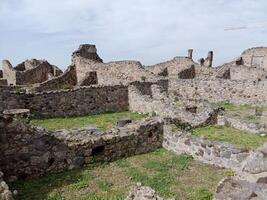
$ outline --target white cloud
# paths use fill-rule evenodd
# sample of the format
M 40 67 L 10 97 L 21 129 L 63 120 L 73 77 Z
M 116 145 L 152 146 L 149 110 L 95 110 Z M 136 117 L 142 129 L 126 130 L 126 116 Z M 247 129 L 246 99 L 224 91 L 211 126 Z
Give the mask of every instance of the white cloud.
M 146 63 L 154 63 L 184 53 L 187 48 L 195 48 L 198 52 L 197 56 L 206 56 L 207 51 L 213 49 L 218 63 L 227 58 L 238 56 L 241 50 L 252 45 L 267 45 L 265 30 L 247 30 L 232 32 L 225 32 L 224 28 L 231 26 L 236 26 L 256 23 L 267 20 L 266 8 L 267 4 L 266 0 L 235 0 L 231 1 L 225 0 L 167 0 L 75 0 L 0 0 L 0 16 L 6 16 L 0 18 L 0 24 L 3 30 L 1 34 L 6 34 L 5 39 L 11 31 L 14 38 L 18 36 L 20 45 L 25 45 L 23 41 L 29 45 L 24 55 L 9 55 L 16 46 L 14 41 L 1 40 L 0 57 L 26 57 L 26 52 L 30 55 L 36 55 L 36 46 L 43 46 L 42 50 L 49 58 L 65 65 L 69 60 L 69 53 L 81 43 L 96 43 L 99 49 L 99 53 L 104 56 L 104 60 L 117 59 L 138 59 Z M 63 47 L 73 49 L 64 50 L 65 60 L 56 58 L 56 54 Z M 8 45 L 9 52 L 5 52 L 1 49 Z

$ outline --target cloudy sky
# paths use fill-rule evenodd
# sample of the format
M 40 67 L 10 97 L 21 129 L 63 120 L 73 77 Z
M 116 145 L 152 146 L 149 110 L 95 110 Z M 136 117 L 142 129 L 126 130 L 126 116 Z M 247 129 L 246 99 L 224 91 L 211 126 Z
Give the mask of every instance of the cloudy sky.
M 206 56 L 209 50 L 213 50 L 215 54 L 215 63 L 219 64 L 230 60 L 238 56 L 244 49 L 254 46 L 267 46 L 267 0 L 261 0 L 144 0 L 0 0 L 0 59 L 9 59 L 14 66 L 28 58 L 46 59 L 64 69 L 70 64 L 71 54 L 82 43 L 91 43 L 97 45 L 99 55 L 103 58 L 105 62 L 113 60 L 139 60 L 145 64 L 152 64 L 170 59 L 178 55 L 186 55 L 188 49 L 193 47 L 195 59 Z M 248 28 L 234 31 L 225 31 L 224 29 L 230 27 L 244 27 Z

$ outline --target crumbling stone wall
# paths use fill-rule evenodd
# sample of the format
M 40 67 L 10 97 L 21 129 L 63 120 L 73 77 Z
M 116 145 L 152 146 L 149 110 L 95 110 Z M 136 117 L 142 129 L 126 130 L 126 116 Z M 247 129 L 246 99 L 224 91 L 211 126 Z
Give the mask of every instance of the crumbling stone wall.
M 80 167 L 86 164 L 101 161 L 112 161 L 120 158 L 148 152 L 162 146 L 163 137 L 163 122 L 156 120 L 146 120 L 130 124 L 120 128 L 113 129 L 109 131 L 103 132 L 86 128 L 77 130 L 51 132 L 24 124 L 19 120 L 12 118 L 0 118 L 0 144 L 1 150 L 0 167 L 7 176 L 17 176 L 21 179 L 30 176 L 42 175 L 51 172 L 55 172 Z
M 94 114 L 106 112 L 112 112 L 127 111 L 129 106 L 128 105 L 128 90 L 126 86 L 93 86 L 91 87 L 80 87 L 75 89 L 54 91 L 37 93 L 33 92 L 33 93 L 10 91 L 8 87 L 0 87 L 0 112 L 2 112 L 6 109 L 10 109 L 23 108 L 30 109 L 31 112 L 37 115 L 48 116 L 60 116 L 83 115 Z
M 255 134 L 259 134 L 267 133 L 267 127 L 265 124 L 261 123 L 257 123 L 253 122 L 245 121 L 237 117 L 229 116 L 221 114 L 218 117 L 218 125 L 225 125 L 241 130 L 251 133 Z
M 195 66 L 193 65 L 187 69 L 184 70 L 178 73 L 178 77 L 181 79 L 194 79 L 196 75 L 195 68 Z
M 185 99 L 206 100 L 215 102 L 220 101 L 229 101 L 235 103 L 258 103 L 267 104 L 267 92 L 266 88 L 267 84 L 267 81 L 244 81 L 240 80 L 238 81 L 234 81 L 222 79 L 190 80 L 179 80 L 171 79 L 169 83 L 169 92 L 174 94 L 178 98 Z
M 178 123 L 189 124 L 193 127 L 199 127 L 204 126 L 209 124 L 213 124 L 217 123 L 217 117 L 220 110 L 212 108 L 207 103 L 197 102 L 194 106 L 186 104 L 182 106 L 177 106 L 173 98 L 168 95 L 168 90 L 157 82 L 149 86 L 146 82 L 146 88 L 143 83 L 137 83 L 129 85 L 129 108 L 131 111 L 143 113 L 148 113 L 151 115 L 157 115 L 166 119 L 170 119 L 174 123 Z M 197 111 L 192 113 L 192 110 Z
M 38 66 L 28 70 L 22 71 L 17 71 L 16 74 L 16 84 L 19 85 L 28 85 L 36 83 L 40 83 L 45 81 L 57 75 L 58 75 L 55 71 L 54 67 L 47 62 L 48 61 L 42 61 Z
M 88 72 L 85 78 L 81 81 L 80 85 L 83 86 L 85 86 L 94 85 L 98 83 L 97 74 L 97 72 L 95 71 L 91 71 L 93 72 Z
M 244 51 L 241 55 L 242 59 L 244 63 L 244 65 L 251 66 L 255 66 L 267 70 L 267 48 L 265 47 L 254 47 L 256 48 L 251 48 Z M 256 60 L 253 60 L 254 59 Z
M 165 71 L 167 71 L 168 76 L 172 76 L 177 77 L 180 72 L 195 64 L 193 60 L 187 57 L 176 57 L 171 60 L 153 65 L 149 66 L 146 66 L 146 69 L 157 75 L 159 75 Z
M 8 60 L 3 60 L 2 62 L 3 78 L 6 79 L 7 79 L 8 85 L 16 85 L 16 72 L 13 68 L 11 64 Z
M 231 68 L 230 69 L 230 74 L 231 80 L 262 80 L 267 79 L 267 72 L 262 68 L 249 67 L 242 65 L 238 65 L 240 66 L 235 66 Z
M 174 125 L 164 125 L 164 134 L 163 147 L 174 152 L 178 154 L 185 153 L 192 155 L 196 159 L 208 164 L 216 165 L 216 166 L 229 168 L 239 170 L 237 169 L 241 169 L 244 160 L 249 156 L 249 152 L 245 149 L 242 149 L 230 144 L 221 142 L 211 141 L 196 137 L 193 137 L 176 129 Z
M 134 81 L 142 81 L 156 78 L 157 77 L 145 69 L 140 62 L 136 61 L 120 61 L 105 63 L 104 64 L 97 53 L 95 45 L 81 45 L 78 50 L 73 53 L 72 58 L 72 64 L 76 67 L 77 77 L 77 85 L 81 85 L 88 75 L 88 72 L 93 72 L 94 70 L 97 74 L 97 78 L 98 84 L 103 85 L 110 85 L 127 84 Z
M 51 64 L 44 60 L 39 60 L 33 59 L 31 60 L 27 60 L 13 68 L 9 61 L 5 60 L 4 59 L 2 63 L 3 73 L 3 78 L 7 80 L 9 85 L 26 85 L 44 82 L 45 81 L 55 76 L 61 75 L 62 71 L 55 66 L 51 65 Z
M 42 83 L 41 83 L 32 90 L 36 91 L 47 91 L 64 89 L 71 88 L 77 84 L 77 81 L 76 70 L 75 66 L 69 66 L 67 70 L 61 75 L 57 77 L 55 77 Z

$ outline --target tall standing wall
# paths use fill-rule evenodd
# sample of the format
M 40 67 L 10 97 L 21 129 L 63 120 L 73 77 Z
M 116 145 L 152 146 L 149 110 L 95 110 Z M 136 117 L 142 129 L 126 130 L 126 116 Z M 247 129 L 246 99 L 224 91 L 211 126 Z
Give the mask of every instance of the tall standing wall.
M 172 79 L 169 83 L 169 92 L 177 96 L 177 98 L 190 99 L 196 99 L 212 101 L 216 102 L 221 101 L 229 101 L 235 103 L 252 103 L 267 104 L 267 81 L 244 81 L 242 80 L 236 81 L 221 79 L 213 79 L 201 80 L 197 79 L 191 80 L 176 80 Z

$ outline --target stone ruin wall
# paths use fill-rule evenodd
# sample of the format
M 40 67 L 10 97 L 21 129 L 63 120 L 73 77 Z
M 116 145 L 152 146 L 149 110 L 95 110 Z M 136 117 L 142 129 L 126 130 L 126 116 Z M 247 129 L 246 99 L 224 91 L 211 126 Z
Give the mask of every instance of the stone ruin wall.
M 105 132 L 85 128 L 77 130 L 51 132 L 22 123 L 21 121 L 13 118 L 6 118 L 0 117 L 0 146 L 1 150 L 0 165 L 0 169 L 5 173 L 7 177 L 16 176 L 21 179 L 31 176 L 37 176 L 52 172 L 58 172 L 63 170 L 76 168 L 88 164 L 100 161 L 112 161 L 117 159 L 151 151 L 162 146 L 163 138 L 163 122 L 155 119 L 145 120 L 133 123 L 120 128 L 112 129 Z
M 64 89 L 72 87 L 76 85 L 77 83 L 77 79 L 75 66 L 69 66 L 67 70 L 64 73 L 57 77 L 55 77 L 42 83 L 38 84 L 39 85 L 34 88 L 35 91 L 47 91 Z
M 252 57 L 255 56 L 261 56 L 265 57 L 263 59 L 263 67 L 267 72 L 267 48 L 265 47 L 257 47 L 255 48 L 251 48 L 244 51 L 241 55 L 243 61 L 245 65 L 250 66 L 252 66 Z
M 178 99 L 199 100 L 207 100 L 211 102 L 225 101 L 229 101 L 233 103 L 241 103 L 245 104 L 247 103 L 252 104 L 256 103 L 261 104 L 267 104 L 267 91 L 266 89 L 267 85 L 267 81 L 234 81 L 222 79 L 200 80 L 177 80 L 171 79 L 169 83 L 169 93 L 173 93 Z
M 16 85 L 16 73 L 15 69 L 14 69 L 9 61 L 5 60 L 2 61 L 2 62 L 3 78 L 7 80 L 9 86 L 10 85 Z
M 163 147 L 174 152 L 178 154 L 186 153 L 193 156 L 196 159 L 208 164 L 215 165 L 220 167 L 233 169 L 237 170 L 241 168 L 244 160 L 250 155 L 249 151 L 245 149 L 239 148 L 233 145 L 226 143 L 206 140 L 202 138 L 190 136 L 189 134 L 183 132 L 178 130 L 174 125 L 164 125 L 164 132 Z
M 264 69 L 251 67 L 247 67 L 243 65 L 239 66 L 235 66 L 229 69 L 230 71 L 230 79 L 233 80 L 262 80 L 267 79 L 267 73 Z
M 207 164 L 213 165 L 224 168 L 232 169 L 235 173 L 237 179 L 247 181 L 252 184 L 253 183 L 261 184 L 266 190 L 267 170 L 267 160 L 266 162 L 267 145 L 265 144 L 257 149 L 255 150 L 248 150 L 229 143 L 216 141 L 211 141 L 198 137 L 193 137 L 190 133 L 181 131 L 174 126 L 176 125 L 164 125 L 163 147 L 178 154 L 186 153 L 194 157 L 194 159 L 198 160 Z M 267 195 L 265 190 L 263 194 Z M 238 192 L 233 190 L 230 192 Z M 257 187 L 261 187 L 259 184 Z
M 78 57 L 73 59 L 74 65 L 76 66 L 77 76 L 77 81 L 79 85 L 84 81 L 88 74 L 88 72 L 97 72 L 97 80 L 98 84 L 103 85 L 117 85 L 122 84 L 126 85 L 134 81 L 142 81 L 146 80 L 147 81 L 157 79 L 155 75 L 148 71 L 144 69 L 140 62 L 134 61 L 121 61 L 105 63 L 101 63 L 97 62 L 87 59 Z
M 46 62 L 42 63 L 38 66 L 32 69 L 31 69 L 24 71 L 16 71 L 16 84 L 19 85 L 27 85 L 44 82 L 54 76 L 53 74 L 54 72 L 53 66 Z
M 60 75 L 62 73 L 60 69 L 48 63 L 47 61 L 43 60 L 38 60 L 32 59 L 34 60 L 27 60 L 24 62 L 13 68 L 13 67 L 9 61 L 5 60 L 2 61 L 3 77 L 5 79 L 7 79 L 8 85 L 27 85 L 44 82 L 52 77 Z
M 7 109 L 14 109 L 23 108 L 30 109 L 31 113 L 38 115 L 51 117 L 60 116 L 84 115 L 101 113 L 108 112 L 114 112 L 127 111 L 129 107 L 128 104 L 128 88 L 125 86 L 96 86 L 92 87 L 80 87 L 75 89 L 54 91 L 37 93 L 30 93 L 22 92 L 10 91 L 9 87 L 0 87 L 0 113 Z

